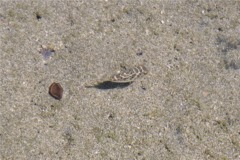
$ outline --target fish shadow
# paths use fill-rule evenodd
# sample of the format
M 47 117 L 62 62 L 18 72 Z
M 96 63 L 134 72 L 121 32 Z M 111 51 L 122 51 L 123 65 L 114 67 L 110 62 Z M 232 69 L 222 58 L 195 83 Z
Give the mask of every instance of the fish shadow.
M 116 83 L 109 81 L 104 81 L 106 82 L 99 83 L 99 84 L 94 86 L 94 88 L 101 89 L 101 90 L 105 90 L 119 88 L 124 88 L 129 86 L 132 82 L 122 83 L 118 83 L 114 82 Z

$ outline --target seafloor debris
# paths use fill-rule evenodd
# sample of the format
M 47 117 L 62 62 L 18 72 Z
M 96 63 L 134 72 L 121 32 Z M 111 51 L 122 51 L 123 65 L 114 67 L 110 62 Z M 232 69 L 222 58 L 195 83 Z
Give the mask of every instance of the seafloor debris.
M 61 99 L 63 94 L 63 90 L 62 86 L 58 83 L 53 82 L 50 86 L 49 89 L 49 94 L 56 99 L 59 100 Z
M 40 55 L 41 53 L 45 61 L 46 60 L 47 60 L 52 57 L 55 53 L 55 49 L 53 47 L 49 46 L 41 45 L 41 46 L 38 50 L 40 53 Z

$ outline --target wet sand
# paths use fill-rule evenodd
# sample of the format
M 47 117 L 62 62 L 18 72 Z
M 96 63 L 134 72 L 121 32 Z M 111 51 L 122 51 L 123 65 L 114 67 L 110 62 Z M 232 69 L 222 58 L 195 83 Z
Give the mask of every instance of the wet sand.
M 240 159 L 240 84 L 240 37 L 239 9 L 240 4 L 237 0 L 203 1 L 172 0 L 168 1 L 103 1 L 53 1 L 13 0 L 0 2 L 0 76 L 0 159 L 77 159 L 81 160 L 92 159 L 114 160 L 118 159 L 125 160 L 136 159 L 140 160 L 213 159 Z M 84 84 L 100 79 L 117 71 L 122 63 L 130 65 L 144 64 L 149 71 L 147 75 L 124 87 L 106 88 L 85 88 Z M 60 83 L 63 88 L 63 96 L 61 100 L 55 99 L 48 94 L 49 87 L 53 82 Z M 43 55 L 39 48 L 44 45 L 52 50 Z

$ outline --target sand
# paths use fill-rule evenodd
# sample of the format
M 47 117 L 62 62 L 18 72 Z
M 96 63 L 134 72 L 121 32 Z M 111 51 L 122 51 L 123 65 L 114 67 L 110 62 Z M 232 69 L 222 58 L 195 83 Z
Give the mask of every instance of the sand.
M 240 154 L 240 47 L 240 31 L 239 12 L 240 4 L 238 0 L 215 0 L 211 1 L 195 0 L 135 0 L 129 1 L 93 0 L 73 1 L 54 0 L 50 1 L 46 0 L 0 0 L 0 7 L 0 155 L 0 159 L 35 160 L 49 159 L 106 160 L 191 160 L 195 159 L 240 160 Z M 85 88 L 85 84 L 102 78 L 117 71 L 123 63 L 130 65 L 144 64 L 148 68 L 149 73 L 128 86 L 107 89 Z M 49 87 L 53 82 L 60 83 L 64 90 L 62 100 L 56 100 L 48 94 Z M 55 52 L 49 52 L 44 57 L 39 50 L 43 44 Z

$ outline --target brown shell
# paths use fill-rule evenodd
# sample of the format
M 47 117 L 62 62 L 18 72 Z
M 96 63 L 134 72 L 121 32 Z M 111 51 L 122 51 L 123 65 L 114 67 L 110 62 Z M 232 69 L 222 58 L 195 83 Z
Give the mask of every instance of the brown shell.
M 63 93 L 63 89 L 59 83 L 55 83 L 55 82 L 51 84 L 49 88 L 49 94 L 56 99 L 59 100 L 62 98 Z

